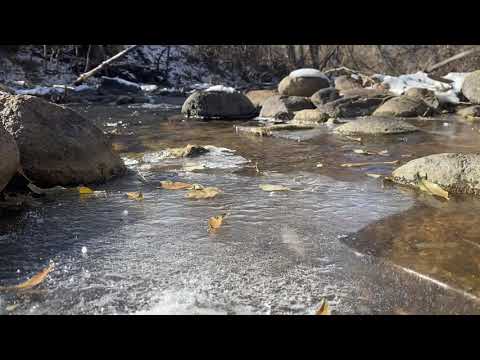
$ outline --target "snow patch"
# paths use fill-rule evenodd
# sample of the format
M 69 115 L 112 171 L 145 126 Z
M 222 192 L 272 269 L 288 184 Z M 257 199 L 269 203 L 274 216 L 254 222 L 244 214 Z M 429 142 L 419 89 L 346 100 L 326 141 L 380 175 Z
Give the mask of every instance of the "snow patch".
M 443 77 L 445 79 L 452 80 L 453 82 L 452 84 L 453 88 L 457 93 L 461 92 L 463 84 L 464 81 L 466 76 L 470 74 L 469 72 L 465 73 L 450 73 Z
M 228 87 L 221 85 L 215 85 L 217 86 L 212 86 L 206 89 L 205 91 L 210 92 L 219 92 L 234 93 L 238 91 L 236 89 L 232 87 Z
M 136 87 L 141 89 L 141 86 L 136 83 L 128 81 L 118 77 L 110 78 L 112 77 L 106 77 L 104 76 L 101 78 L 105 79 L 112 80 L 125 85 L 130 86 Z
M 140 86 L 142 90 L 146 92 L 150 92 L 154 91 L 158 89 L 158 86 L 154 84 L 141 84 Z
M 303 68 L 291 72 L 288 76 L 292 78 L 303 77 L 307 78 L 310 77 L 318 77 L 326 79 L 324 80 L 329 80 L 327 76 L 325 75 L 320 71 L 316 69 L 310 68 Z

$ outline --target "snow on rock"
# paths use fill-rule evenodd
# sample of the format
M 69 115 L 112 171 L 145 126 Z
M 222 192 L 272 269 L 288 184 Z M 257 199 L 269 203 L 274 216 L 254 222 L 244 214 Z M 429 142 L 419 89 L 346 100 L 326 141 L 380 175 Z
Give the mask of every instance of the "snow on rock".
M 231 87 L 227 87 L 222 85 L 214 85 L 216 86 L 212 86 L 206 89 L 205 91 L 212 92 L 210 91 L 219 92 L 233 93 L 237 92 L 235 88 Z
M 401 75 L 397 77 L 393 76 L 378 74 L 373 75 L 372 78 L 377 79 L 382 84 L 388 86 L 390 92 L 396 95 L 401 95 L 406 91 L 412 88 L 424 88 L 433 91 L 441 103 L 459 104 L 460 100 L 458 96 L 461 90 L 465 76 L 469 73 L 450 73 L 442 78 L 454 81 L 450 84 L 432 79 L 426 73 L 419 71 L 419 72 L 412 74 Z
M 293 71 L 288 75 L 292 78 L 303 77 L 320 77 L 329 80 L 327 76 L 322 73 L 322 72 L 316 69 L 310 68 L 301 68 L 303 69 L 298 69 L 294 71 Z
M 142 90 L 146 92 L 150 92 L 154 91 L 158 89 L 158 86 L 154 84 L 141 84 L 140 86 Z
M 17 89 L 19 88 L 13 89 L 17 95 L 25 95 L 42 96 L 54 94 L 63 94 L 65 91 L 65 85 L 55 85 L 51 86 L 39 86 L 29 89 Z M 85 84 L 77 86 L 66 86 L 68 91 L 72 91 L 79 92 L 91 89 L 94 87 Z
M 121 78 L 117 77 L 112 78 L 110 77 L 103 76 L 102 78 L 118 82 L 119 83 L 129 86 L 138 87 L 136 88 L 141 88 L 141 86 L 139 84 L 125 80 Z

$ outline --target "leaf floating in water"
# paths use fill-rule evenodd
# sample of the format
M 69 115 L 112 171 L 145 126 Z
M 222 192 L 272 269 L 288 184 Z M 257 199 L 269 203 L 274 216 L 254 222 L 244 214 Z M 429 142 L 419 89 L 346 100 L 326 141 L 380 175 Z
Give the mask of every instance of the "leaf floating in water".
M 183 166 L 182 170 L 189 172 L 200 170 L 203 170 L 207 168 L 204 164 L 187 164 Z
M 399 160 L 395 160 L 393 161 L 377 162 L 373 162 L 355 163 L 349 163 L 341 164 L 342 167 L 349 167 L 347 168 L 354 167 L 361 167 L 373 165 L 394 165 L 398 164 Z
M 319 163 L 315 165 L 317 166 L 315 167 L 320 168 L 324 166 L 322 163 Z
M 330 306 L 329 308 L 328 302 L 324 299 L 323 299 L 319 308 L 316 312 L 315 315 L 331 315 Z
M 384 175 L 370 173 L 366 173 L 366 176 L 368 176 L 376 179 L 384 177 L 382 176 Z
M 30 289 L 36 286 L 44 281 L 48 275 L 54 268 L 54 264 L 55 263 L 51 262 L 48 267 L 44 268 L 43 270 L 36 274 L 28 280 L 18 285 L 10 287 L 0 288 L 0 290 L 25 290 Z
M 7 306 L 5 309 L 9 312 L 11 312 L 15 310 L 19 305 L 20 304 L 14 304 Z
M 165 180 L 167 181 L 161 181 L 160 183 L 160 187 L 165 189 L 172 190 L 183 190 L 190 189 L 192 188 L 192 184 L 185 183 L 181 182 L 173 182 L 169 180 Z
M 438 196 L 446 199 L 449 200 L 449 193 L 443 189 L 438 185 L 427 180 L 426 179 L 418 178 L 417 180 L 417 184 L 420 190 L 431 194 L 432 195 Z
M 214 231 L 221 227 L 223 221 L 227 215 L 226 213 L 224 214 L 223 214 L 211 217 L 208 222 L 208 230 L 209 232 Z
M 144 199 L 143 193 L 141 192 L 130 192 L 126 193 L 127 197 L 132 200 L 143 201 Z
M 347 139 L 355 141 L 362 142 L 362 138 L 361 137 L 357 137 L 345 136 L 346 139 L 347 137 Z
M 291 190 L 289 188 L 282 185 L 261 184 L 260 184 L 259 187 L 264 191 L 270 192 L 275 191 L 287 191 Z
M 83 186 L 81 186 L 77 188 L 79 193 L 79 194 L 83 195 L 90 194 L 94 194 L 94 192 L 91 188 Z
M 354 149 L 353 152 L 358 154 L 371 155 L 375 155 L 388 156 L 388 152 L 389 151 L 385 150 L 379 152 L 363 150 L 364 149 Z
M 218 188 L 214 187 L 205 187 L 207 188 L 197 189 L 193 189 L 189 191 L 186 195 L 186 198 L 193 199 L 206 199 L 213 198 L 218 195 L 221 191 Z

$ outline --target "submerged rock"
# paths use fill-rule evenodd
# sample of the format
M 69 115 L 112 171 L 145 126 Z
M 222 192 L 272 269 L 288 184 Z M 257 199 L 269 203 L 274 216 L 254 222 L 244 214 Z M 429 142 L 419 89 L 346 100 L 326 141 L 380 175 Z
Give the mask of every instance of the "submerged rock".
M 169 148 L 165 150 L 166 153 L 166 157 L 175 158 L 195 157 L 209 152 L 209 150 L 203 146 L 188 144 L 187 146 L 179 148 Z
M 318 109 L 305 109 L 307 110 L 303 110 L 296 112 L 292 121 L 296 123 L 318 123 L 327 121 L 329 118 L 328 114 L 322 112 Z
M 351 96 L 344 96 L 344 97 L 317 107 L 322 112 L 326 113 L 330 117 L 336 117 L 345 118 L 371 115 L 384 100 L 384 97 L 373 97 Z
M 216 118 L 229 119 L 249 119 L 255 117 L 258 113 L 253 103 L 243 94 L 237 91 L 230 92 L 222 91 L 197 91 L 188 97 L 182 107 L 182 113 L 188 117 L 208 119 Z
M 271 97 L 278 94 L 277 90 L 253 90 L 249 91 L 245 94 L 246 96 L 258 110 L 260 110 L 266 100 Z
M 334 132 L 346 135 L 362 134 L 379 135 L 383 135 L 405 133 L 419 131 L 416 127 L 406 122 L 397 119 L 374 117 L 368 117 L 366 118 L 360 119 L 349 122 L 336 128 Z
M 301 69 L 291 73 L 291 74 L 285 77 L 278 85 L 278 91 L 280 95 L 295 96 L 309 97 L 319 90 L 330 86 L 328 78 L 324 74 L 317 70 L 313 69 Z
M 432 108 L 425 103 L 422 99 L 412 97 L 403 95 L 388 100 L 376 110 L 373 114 L 375 116 L 381 116 L 404 117 L 410 117 L 425 116 L 431 112 Z
M 425 178 L 429 181 L 439 185 L 445 190 L 452 193 L 480 194 L 480 154 L 443 153 L 441 154 L 436 154 L 416 159 L 411 161 L 396 169 L 392 174 L 393 180 L 399 183 L 410 185 L 415 185 L 418 177 Z
M 12 178 L 20 166 L 20 160 L 18 148 L 14 138 L 11 134 L 6 131 L 2 125 L 0 125 L 0 152 L 2 159 L 0 166 L 0 192 L 2 191 Z
M 318 107 L 332 101 L 337 100 L 340 96 L 338 90 L 334 88 L 330 87 L 328 88 L 322 89 L 316 92 L 312 95 L 310 99 L 313 104 Z
M 471 102 L 475 104 L 480 104 L 480 69 L 471 73 L 465 77 L 462 87 L 462 92 L 465 97 Z
M 4 127 L 15 139 L 19 148 L 21 165 L 26 175 L 37 185 L 43 187 L 64 186 L 102 182 L 124 172 L 125 168 L 121 159 L 112 149 L 111 145 L 101 130 L 92 123 L 71 109 L 50 103 L 40 98 L 26 95 L 0 96 L 0 119 Z
M 102 94 L 112 94 L 116 95 L 131 94 L 138 94 L 142 93 L 142 89 L 138 84 L 118 78 L 102 77 L 99 84 L 98 91 Z
M 281 119 L 282 120 L 289 120 L 293 119 L 295 112 L 307 109 L 314 109 L 315 107 L 309 99 L 305 97 L 276 95 L 269 98 L 265 101 L 263 105 L 260 113 L 260 117 Z

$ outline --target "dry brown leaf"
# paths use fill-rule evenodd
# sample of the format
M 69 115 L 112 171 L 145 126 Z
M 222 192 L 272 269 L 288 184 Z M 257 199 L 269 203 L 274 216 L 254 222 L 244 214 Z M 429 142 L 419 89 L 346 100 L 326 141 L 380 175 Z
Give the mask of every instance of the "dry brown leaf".
M 223 223 L 223 221 L 227 215 L 226 212 L 225 214 L 217 215 L 210 218 L 208 222 L 208 231 L 214 231 L 221 227 L 221 226 Z
M 377 162 L 373 162 L 355 163 L 349 163 L 341 164 L 342 167 L 349 167 L 347 168 L 354 167 L 362 167 L 372 165 L 393 165 L 398 164 L 399 160 L 395 160 L 393 161 Z
M 90 194 L 94 194 L 94 192 L 91 188 L 83 186 L 80 186 L 76 189 L 78 189 L 79 194 L 83 195 Z
M 353 152 L 359 154 L 369 155 L 373 155 L 388 156 L 388 152 L 387 150 L 379 151 L 369 151 L 361 149 L 354 149 Z
M 286 191 L 290 190 L 289 188 L 282 185 L 261 184 L 260 184 L 259 187 L 264 191 L 270 192 L 275 191 Z
M 160 187 L 165 189 L 172 190 L 183 190 L 190 189 L 192 188 L 192 184 L 185 183 L 181 182 L 173 182 L 168 180 L 166 181 L 161 181 L 160 183 Z
M 142 192 L 127 192 L 126 194 L 128 198 L 129 199 L 133 200 L 142 201 L 144 200 L 144 197 Z
M 48 267 L 45 268 L 26 281 L 18 285 L 9 287 L 4 287 L 0 288 L 0 291 L 23 290 L 27 290 L 32 288 L 43 282 L 51 271 L 54 269 L 54 264 L 50 263 Z
M 438 185 L 425 179 L 418 179 L 418 182 L 417 182 L 419 189 L 432 195 L 438 196 L 446 199 L 449 200 L 449 193 L 443 189 Z
M 218 188 L 214 187 L 205 187 L 207 188 L 197 189 L 193 189 L 189 191 L 186 195 L 186 198 L 193 199 L 206 199 L 213 198 L 218 195 L 221 191 Z
M 323 299 L 319 308 L 316 312 L 315 315 L 331 315 L 331 312 L 328 303 L 325 299 Z

